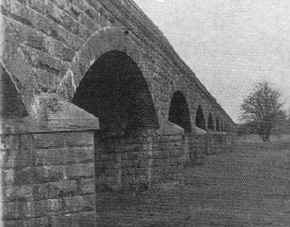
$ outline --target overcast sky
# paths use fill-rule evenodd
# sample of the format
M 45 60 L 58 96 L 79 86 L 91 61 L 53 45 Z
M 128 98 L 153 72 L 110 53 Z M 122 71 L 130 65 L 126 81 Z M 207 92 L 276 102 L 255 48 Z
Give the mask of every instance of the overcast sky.
M 240 105 L 243 99 L 249 92 L 256 82 L 265 80 L 271 82 L 273 86 L 280 89 L 288 110 L 290 105 L 290 0 L 284 0 L 134 0 L 164 33 L 183 60 L 190 66 L 197 76 L 236 122 L 240 115 Z

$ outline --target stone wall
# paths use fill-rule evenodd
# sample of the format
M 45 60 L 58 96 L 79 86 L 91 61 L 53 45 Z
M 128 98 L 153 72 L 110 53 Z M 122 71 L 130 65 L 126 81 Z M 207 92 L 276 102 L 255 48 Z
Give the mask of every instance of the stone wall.
M 192 164 L 202 164 L 204 157 L 205 159 L 206 153 L 206 135 L 189 135 L 189 145 L 190 149 L 189 158 L 189 163 Z
M 185 157 L 184 134 L 171 134 L 169 135 L 162 135 L 156 138 L 153 152 L 152 169 L 152 183 L 157 185 L 163 183 L 175 181 L 177 182 L 182 180 L 180 175 L 184 165 L 185 161 Z
M 128 138 L 120 137 L 104 137 L 99 133 L 96 134 L 96 181 L 97 191 L 101 192 L 108 191 L 118 191 L 122 190 L 135 191 L 146 191 L 153 185 L 157 185 L 166 182 L 177 181 L 185 162 L 184 138 L 183 134 L 159 135 L 157 133 L 149 132 L 138 134 Z
M 96 210 L 95 185 L 94 142 L 94 133 L 90 132 L 65 132 L 59 133 L 5 135 L 1 136 L 2 144 L 6 144 L 1 150 L 2 194 L 3 226 L 95 226 Z
M 96 137 L 96 184 L 98 192 L 115 191 L 126 190 L 133 191 L 146 190 L 150 186 L 151 176 L 151 165 L 150 161 L 152 157 L 151 155 L 152 149 L 152 141 L 151 136 L 141 135 L 137 133 L 131 136 L 127 136 L 119 137 L 121 136 L 107 137 L 97 132 Z
M 160 136 L 152 132 L 135 133 L 137 134 L 129 138 L 118 138 L 114 137 L 104 138 L 100 132 L 85 131 L 83 132 L 51 132 L 12 134 L 1 135 L 1 142 L 3 146 L 1 150 L 2 158 L 1 162 L 2 184 L 2 189 L 3 226 L 94 226 L 102 223 L 103 217 L 110 214 L 102 212 L 102 207 L 110 204 L 110 200 L 104 203 L 97 203 L 105 198 L 108 193 L 125 191 L 136 193 L 149 190 L 152 186 L 158 186 L 167 182 L 180 181 L 184 160 L 184 138 L 182 134 Z
M 79 83 L 94 62 L 105 53 L 112 50 L 117 50 L 126 53 L 138 66 L 147 83 L 153 99 L 155 108 L 160 121 L 168 118 L 169 107 L 172 96 L 176 91 L 182 92 L 186 98 L 190 110 L 191 122 L 195 122 L 195 117 L 198 106 L 202 105 L 205 116 L 210 112 L 233 127 L 233 122 L 199 81 L 192 71 L 186 66 L 174 51 L 166 39 L 153 23 L 130 1 L 103 1 L 81 0 L 77 1 L 35 0 L 2 0 L 1 5 L 1 30 L 3 41 L 1 45 L 1 62 L 7 71 L 17 89 L 28 112 L 32 111 L 35 96 L 42 93 L 57 94 L 71 102 Z
M 103 222 L 103 218 L 109 215 L 102 210 L 102 206 L 114 206 L 110 200 L 104 201 L 111 193 L 122 192 L 141 193 L 154 188 L 162 187 L 168 183 L 182 183 L 183 179 L 182 172 L 186 163 L 195 164 L 201 164 L 206 154 L 224 152 L 229 144 L 227 138 L 224 134 L 216 135 L 196 135 L 179 133 L 175 134 L 161 135 L 152 131 L 145 131 L 137 133 L 130 137 L 104 137 L 101 131 L 88 131 L 76 132 L 49 132 L 1 135 L 1 177 L 2 204 L 3 215 L 2 219 L 4 226 L 94 226 Z

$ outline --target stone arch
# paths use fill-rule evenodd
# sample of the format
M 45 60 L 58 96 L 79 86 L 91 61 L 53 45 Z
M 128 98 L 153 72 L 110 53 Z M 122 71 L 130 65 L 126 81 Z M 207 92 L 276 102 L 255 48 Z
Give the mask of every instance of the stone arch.
M 90 37 L 77 52 L 76 52 L 71 64 L 64 76 L 58 87 L 57 91 L 58 95 L 68 100 L 72 100 L 80 83 L 88 71 L 96 61 L 98 59 L 106 53 L 112 51 L 116 51 L 123 52 L 132 59 L 138 67 L 142 73 L 142 75 L 147 84 L 149 92 L 152 97 L 154 107 L 157 112 L 158 121 L 160 122 L 159 116 L 160 114 L 158 102 L 159 98 L 155 95 L 151 81 L 152 77 L 151 72 L 146 69 L 146 65 L 144 63 L 144 57 L 141 52 L 140 48 L 133 37 L 131 33 L 126 30 L 126 28 L 120 27 L 106 27 L 101 30 L 97 31 L 93 34 Z
M 170 103 L 169 114 L 169 121 L 183 128 L 185 132 L 191 132 L 191 125 L 190 114 L 187 102 L 185 97 L 182 92 L 178 91 L 176 91 L 173 95 Z
M 81 81 L 72 100 L 73 103 L 83 109 L 99 118 L 101 130 L 109 134 L 119 135 L 130 134 L 130 132 L 146 128 L 155 129 L 159 127 L 158 120 L 151 95 L 146 82 L 138 66 L 131 57 L 124 52 L 114 50 L 104 54 L 98 59 L 94 63 L 87 72 Z
M 201 105 L 199 105 L 196 113 L 196 118 L 195 120 L 196 126 L 202 129 L 206 129 L 206 124 L 204 116 L 203 110 Z
M 93 34 L 89 38 L 80 49 L 80 50 L 76 52 L 71 64 L 66 73 L 62 81 L 59 86 L 58 91 L 62 96 L 65 96 L 71 99 L 74 95 L 79 84 L 85 76 L 87 72 L 97 60 L 106 53 L 113 51 L 119 51 L 125 53 L 133 60 L 143 74 L 143 77 L 147 80 L 146 70 L 143 70 L 142 60 L 140 58 L 140 52 L 131 37 L 129 32 L 127 32 L 125 28 L 117 27 L 109 27 L 98 31 Z M 71 84 L 71 86 L 67 87 L 67 83 Z
M 215 129 L 214 126 L 214 122 L 212 113 L 209 113 L 208 118 L 208 123 L 207 128 L 210 130 L 214 130 Z
M 221 131 L 220 124 L 220 120 L 217 116 L 216 118 L 216 131 Z

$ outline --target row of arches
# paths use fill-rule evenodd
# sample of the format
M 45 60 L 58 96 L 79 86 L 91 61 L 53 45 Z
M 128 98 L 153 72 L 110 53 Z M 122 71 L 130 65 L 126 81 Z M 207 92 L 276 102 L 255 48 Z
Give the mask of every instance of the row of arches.
M 170 121 L 180 126 L 190 133 L 191 129 L 190 115 L 187 103 L 185 98 L 181 92 L 178 91 L 174 93 L 170 106 L 169 117 L 169 121 Z M 225 125 L 223 121 L 221 121 L 217 116 L 214 120 L 213 114 L 210 112 L 208 115 L 207 121 L 206 121 L 203 110 L 201 105 L 199 105 L 196 112 L 195 123 L 196 126 L 204 130 L 219 131 L 225 131 Z
M 96 116 L 100 119 L 100 126 L 103 131 L 108 133 L 121 135 L 128 134 L 141 128 L 159 128 L 158 118 L 156 114 L 152 98 L 146 82 L 138 66 L 126 53 L 119 51 L 109 51 L 95 61 L 81 81 L 78 87 L 72 102 L 88 112 Z M 174 93 L 170 104 L 168 120 L 183 128 L 187 132 L 191 132 L 192 128 L 190 113 L 186 99 L 182 92 L 178 91 Z M 201 105 L 199 105 L 196 114 L 195 125 L 203 130 L 224 131 L 224 123 L 217 117 L 216 119 L 211 112 L 206 119 Z
M 209 130 L 222 131 L 226 131 L 225 124 L 224 122 L 217 117 L 214 120 L 213 115 L 212 113 L 209 113 L 208 118 L 208 122 L 207 129 Z
M 159 124 L 151 94 L 141 69 L 142 65 L 139 61 L 139 55 L 135 53 L 137 49 L 129 42 L 130 38 L 122 29 L 116 28 L 99 32 L 87 42 L 74 60 L 76 67 L 72 67 L 73 74 L 76 78 L 72 84 L 62 89 L 58 87 L 58 91 L 68 92 L 64 96 L 69 98 L 74 104 L 96 116 L 100 119 L 101 129 L 108 132 L 127 133 L 131 130 L 135 130 L 139 128 L 159 128 Z M 187 131 L 191 131 L 192 125 L 190 121 L 190 114 L 188 109 L 187 102 L 182 92 L 176 92 L 171 101 L 168 120 L 173 122 L 181 126 Z M 205 116 L 201 106 L 199 106 L 196 113 L 195 125 L 201 129 L 221 131 L 226 128 L 222 121 L 214 118 L 213 113 Z M 91 62 L 96 61 L 91 65 L 82 63 L 86 62 Z M 59 86 L 66 86 L 65 80 Z M 93 48 L 95 43 L 101 44 Z M 90 55 L 86 54 L 90 47 Z M 101 45 L 103 41 L 107 45 Z

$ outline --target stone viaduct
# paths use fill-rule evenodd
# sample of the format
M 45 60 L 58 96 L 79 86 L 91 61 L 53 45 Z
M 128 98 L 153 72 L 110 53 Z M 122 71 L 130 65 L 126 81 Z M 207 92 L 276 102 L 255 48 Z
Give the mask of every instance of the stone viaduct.
M 106 192 L 110 191 L 127 190 L 136 192 L 144 190 L 167 181 L 178 180 L 179 174 L 185 163 L 197 163 L 207 154 L 221 151 L 230 147 L 235 126 L 232 120 L 197 78 L 191 70 L 180 58 L 160 31 L 131 0 L 1 0 L 0 65 L 1 85 L 0 89 L 1 139 L 0 157 L 1 163 L 1 226 L 101 226 L 99 219 Z

